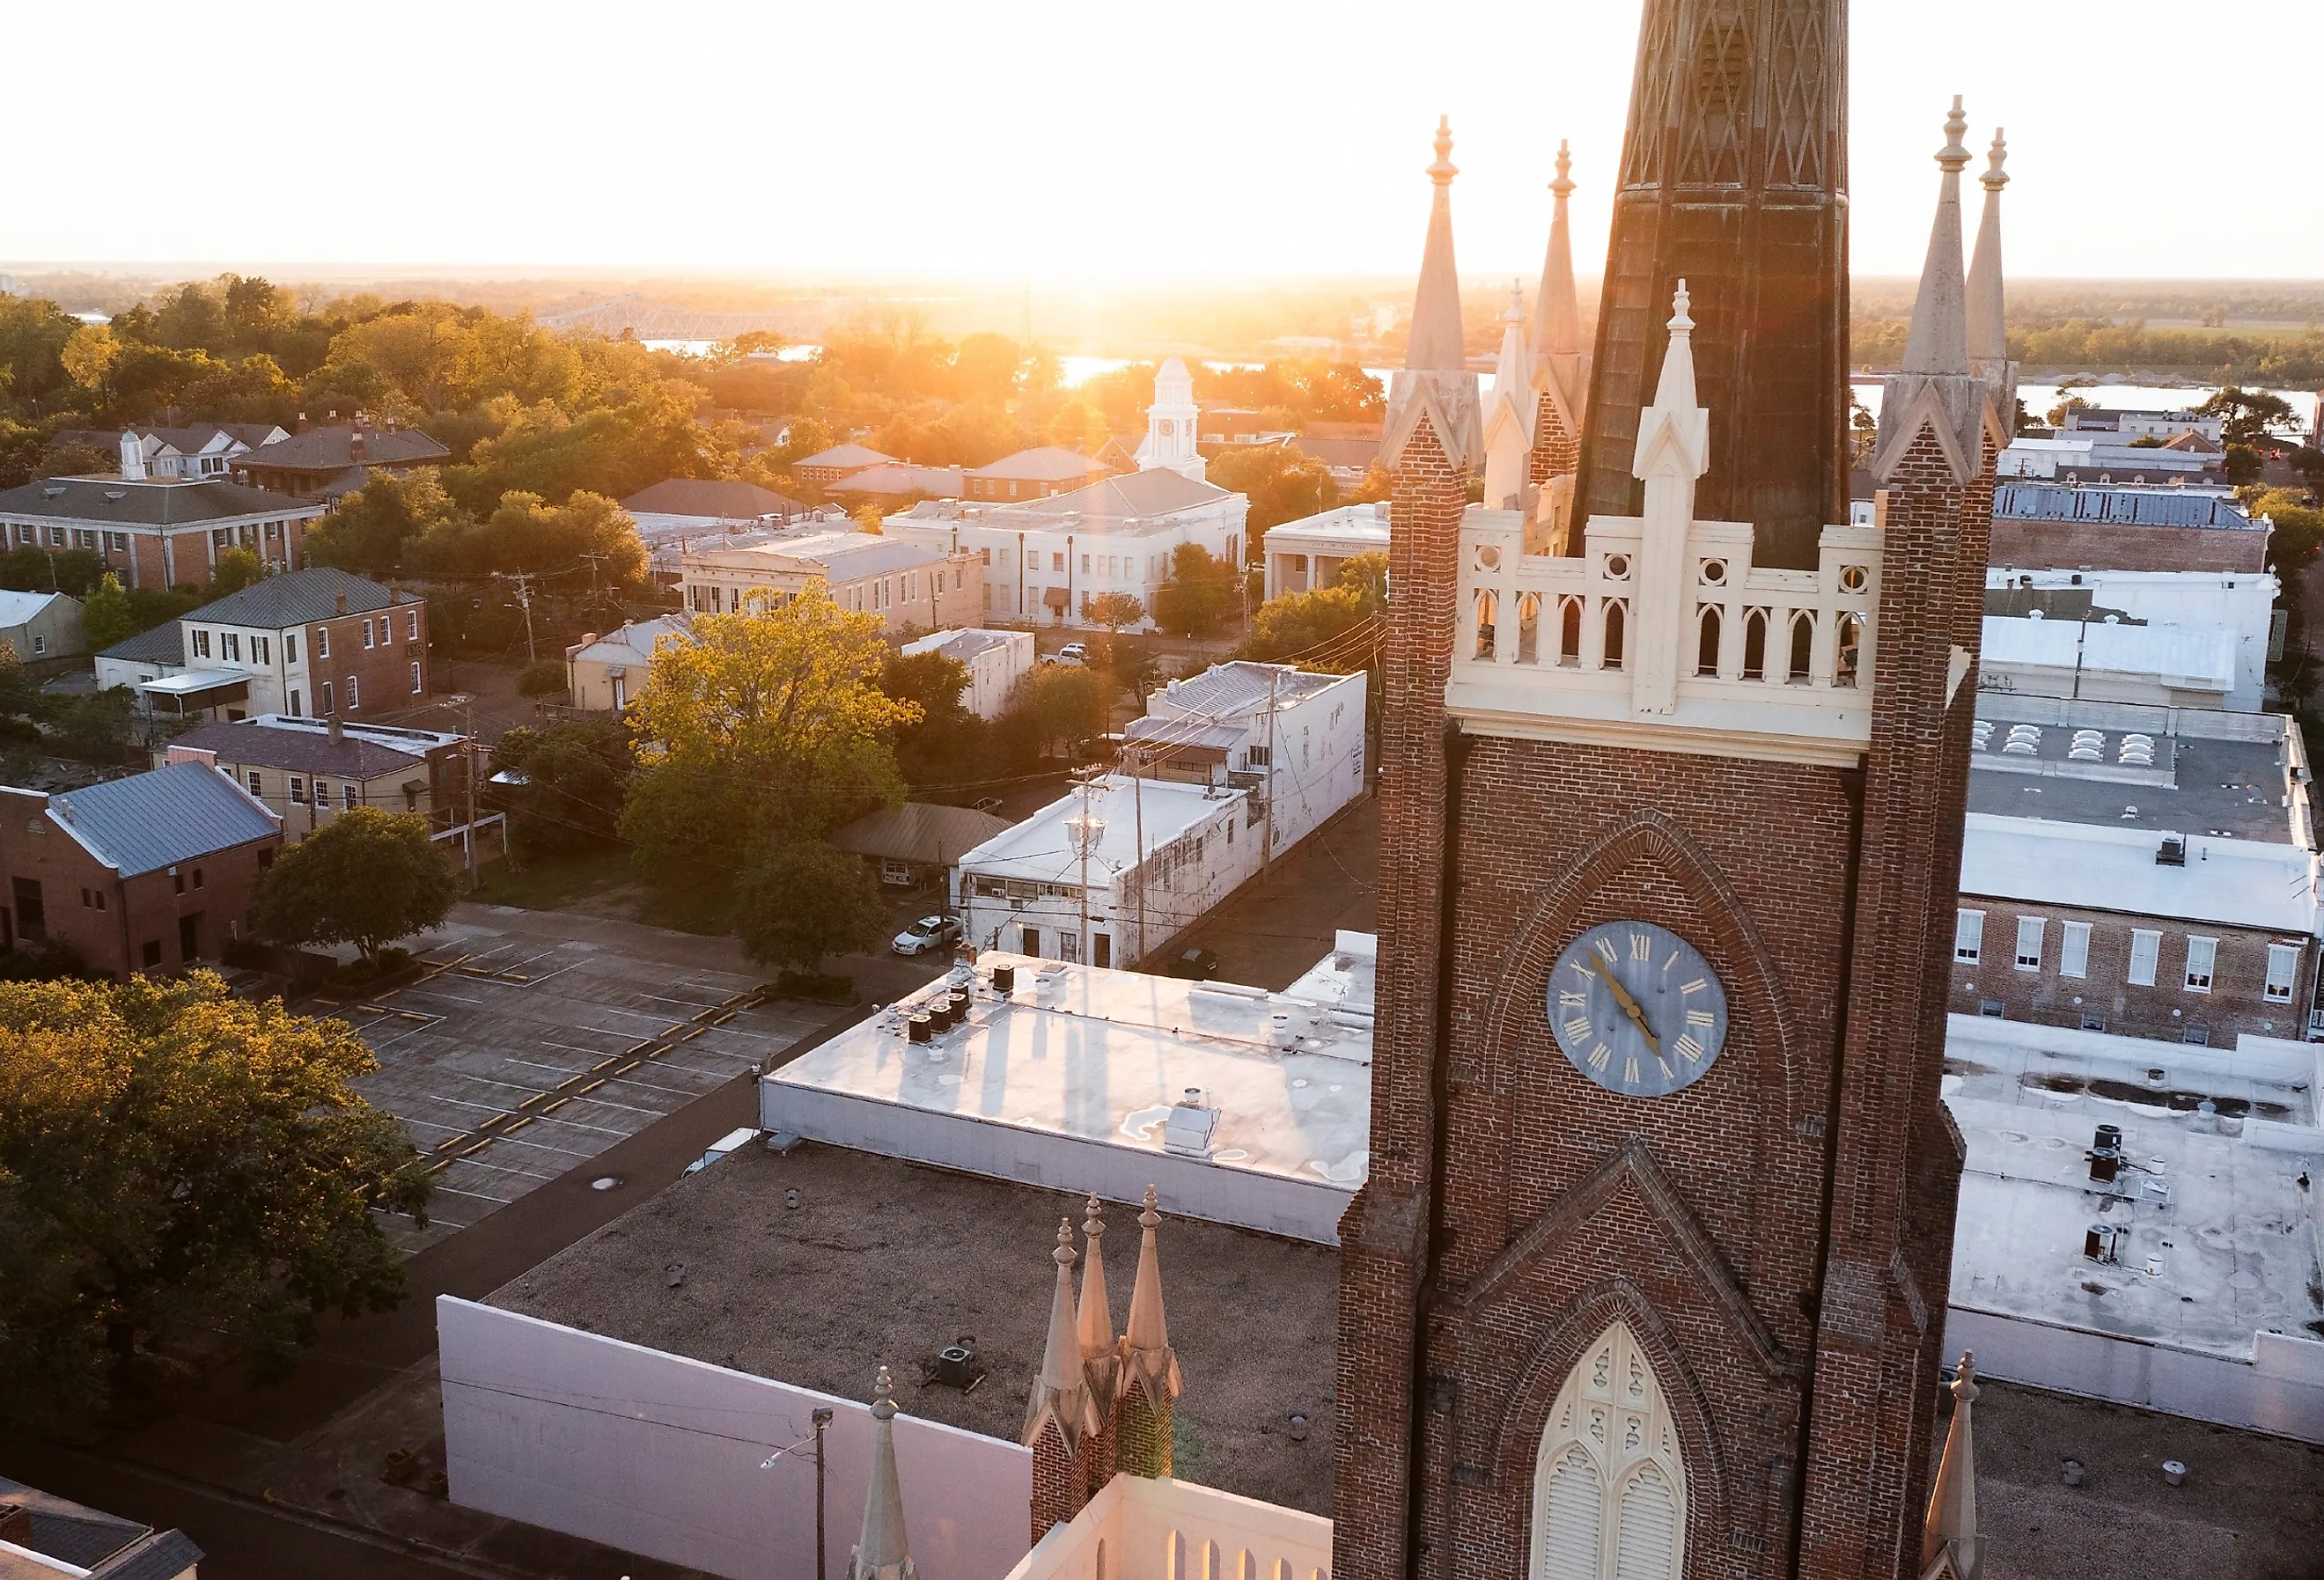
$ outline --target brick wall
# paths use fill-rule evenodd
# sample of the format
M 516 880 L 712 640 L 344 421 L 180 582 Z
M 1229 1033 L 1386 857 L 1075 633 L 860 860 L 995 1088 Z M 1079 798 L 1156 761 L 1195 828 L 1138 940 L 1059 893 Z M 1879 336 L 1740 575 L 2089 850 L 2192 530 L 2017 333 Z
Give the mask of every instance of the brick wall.
M 350 718 L 372 717 L 406 708 L 424 700 L 432 689 L 427 608 L 415 601 L 389 610 L 335 616 L 303 628 L 301 642 L 306 677 L 301 711 L 318 717 L 335 710 Z M 420 664 L 420 689 L 414 692 L 410 665 Z M 350 705 L 347 680 L 355 677 L 355 705 Z M 322 657 L 326 644 L 318 633 L 327 632 L 327 657 Z M 332 686 L 327 705 L 324 698 L 323 683 Z M 371 626 L 371 644 L 364 645 L 365 625 Z M 418 636 L 410 635 L 416 617 Z
M 1989 556 L 1991 565 L 2037 569 L 2107 569 L 2123 571 L 2192 571 L 2255 573 L 2264 569 L 2269 533 L 2255 531 L 2118 525 L 2101 522 L 2029 521 L 2003 518 L 1993 522 Z
M 1952 1011 L 1977 1014 L 1997 1003 L 2003 1018 L 2176 1041 L 2199 1028 L 2212 1045 L 2231 1046 L 2239 1034 L 2302 1037 L 2312 1000 L 2316 963 L 2314 941 L 2302 936 L 1962 895 L 1960 908 L 1984 913 L 1979 960 L 1951 960 Z M 2298 945 L 2301 956 L 2292 972 L 2290 1000 L 2270 1003 L 2265 993 L 2271 945 Z M 2132 933 L 2139 929 L 2161 933 L 2153 985 L 2130 983 Z M 2187 987 L 2190 937 L 2215 938 L 2216 955 L 2208 993 Z M 2081 977 L 2063 976 L 2065 923 L 2089 927 L 2086 972 Z M 2023 969 L 2016 965 L 2017 927 L 2025 916 L 2043 921 L 2037 968 Z
M 1535 444 L 1528 459 L 1528 481 L 1542 485 L 1555 477 L 1573 476 L 1579 471 L 1580 437 L 1567 427 L 1553 397 L 1545 392 L 1539 396 Z

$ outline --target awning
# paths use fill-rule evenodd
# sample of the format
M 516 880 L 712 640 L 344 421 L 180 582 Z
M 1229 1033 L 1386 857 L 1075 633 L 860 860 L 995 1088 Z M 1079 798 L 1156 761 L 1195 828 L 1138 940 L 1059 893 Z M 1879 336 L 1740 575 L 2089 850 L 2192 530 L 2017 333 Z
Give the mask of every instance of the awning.
M 187 672 L 137 683 L 136 689 L 146 697 L 150 707 L 181 715 L 226 704 L 245 701 L 249 696 L 250 675 L 237 670 L 215 670 Z
M 1071 596 L 1069 588 L 1056 587 L 1046 588 L 1043 596 L 1045 604 L 1052 609 L 1064 610 L 1070 607 Z

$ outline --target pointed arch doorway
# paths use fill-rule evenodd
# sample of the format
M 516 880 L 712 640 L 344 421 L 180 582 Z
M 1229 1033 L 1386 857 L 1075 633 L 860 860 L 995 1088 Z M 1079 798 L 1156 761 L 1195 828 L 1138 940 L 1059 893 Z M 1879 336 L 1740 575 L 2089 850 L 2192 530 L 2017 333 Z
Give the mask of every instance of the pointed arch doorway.
M 1676 1427 L 1651 1362 L 1627 1323 L 1616 1322 L 1591 1345 L 1562 1387 L 1545 1428 L 1535 1472 L 1529 1580 L 1679 1580 L 1684 1571 L 1686 1481 Z

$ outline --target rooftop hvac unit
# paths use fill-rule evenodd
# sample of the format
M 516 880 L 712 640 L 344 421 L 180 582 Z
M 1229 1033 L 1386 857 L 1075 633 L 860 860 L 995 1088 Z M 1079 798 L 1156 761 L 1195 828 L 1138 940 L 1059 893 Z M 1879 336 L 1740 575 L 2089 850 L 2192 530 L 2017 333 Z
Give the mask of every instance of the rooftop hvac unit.
M 1220 1111 L 1208 1105 L 1201 1088 L 1188 1087 L 1179 1102 L 1174 1104 L 1164 1129 L 1165 1151 L 1176 1156 L 1208 1158 L 1212 1152 Z
M 2165 835 L 2161 841 L 2155 858 L 2156 864 L 2183 867 L 2186 864 L 2186 845 L 2183 837 L 2177 835 Z

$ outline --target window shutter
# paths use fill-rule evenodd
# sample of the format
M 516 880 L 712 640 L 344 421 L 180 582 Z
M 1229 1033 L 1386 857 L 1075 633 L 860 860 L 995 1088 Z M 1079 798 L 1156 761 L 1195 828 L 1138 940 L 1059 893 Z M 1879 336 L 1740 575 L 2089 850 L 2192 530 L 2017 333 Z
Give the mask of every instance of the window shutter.
M 1586 1453 L 1577 1446 L 1568 1449 L 1549 1478 L 1539 1502 L 1544 1527 L 1532 1580 L 1599 1580 L 1601 1532 L 1600 1494 L 1597 1470 Z
M 2092 927 L 2089 922 L 2069 921 L 2063 923 L 2063 937 L 2060 963 L 2060 975 L 2065 977 L 2082 978 L 2087 976 L 2089 950 Z
M 1670 1486 L 1659 1467 L 1649 1462 L 1621 1492 L 1614 1580 L 1678 1580 L 1674 1561 L 1677 1548 L 1676 1508 Z
M 2134 929 L 2127 981 L 2132 985 L 2155 985 L 2161 935 L 2159 930 Z

